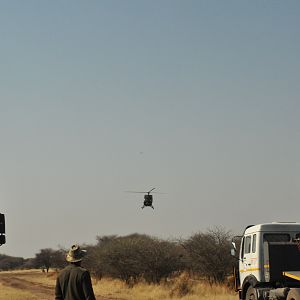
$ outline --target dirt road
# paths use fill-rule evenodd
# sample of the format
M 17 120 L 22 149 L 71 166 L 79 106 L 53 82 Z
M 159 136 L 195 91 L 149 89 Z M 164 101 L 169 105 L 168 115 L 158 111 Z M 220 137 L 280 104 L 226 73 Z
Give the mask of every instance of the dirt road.
M 6 273 L 8 272 L 0 273 L 0 283 L 8 287 L 18 290 L 23 291 L 27 291 L 33 294 L 37 299 L 44 300 L 54 300 L 54 284 L 49 284 L 38 282 L 32 276 L 32 274 L 24 273 Z M 121 299 L 104 297 L 100 295 L 96 295 L 97 300 L 123 300 Z
M 24 290 L 30 291 L 33 294 L 43 300 L 53 299 L 53 287 L 50 287 L 42 284 L 29 281 L 24 278 L 20 278 L 20 277 L 19 273 L 18 276 L 11 274 L 0 274 L 0 282 L 5 286 L 11 287 L 15 289 Z

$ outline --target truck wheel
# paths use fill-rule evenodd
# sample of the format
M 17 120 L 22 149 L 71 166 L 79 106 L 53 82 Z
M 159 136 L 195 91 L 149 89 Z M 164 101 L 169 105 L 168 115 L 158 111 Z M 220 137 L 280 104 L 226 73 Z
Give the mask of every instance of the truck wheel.
M 256 289 L 250 286 L 247 291 L 246 293 L 246 297 L 245 300 L 257 300 L 258 298 L 257 299 L 257 294 Z
M 291 289 L 288 294 L 287 299 L 288 300 L 300 300 L 300 289 Z

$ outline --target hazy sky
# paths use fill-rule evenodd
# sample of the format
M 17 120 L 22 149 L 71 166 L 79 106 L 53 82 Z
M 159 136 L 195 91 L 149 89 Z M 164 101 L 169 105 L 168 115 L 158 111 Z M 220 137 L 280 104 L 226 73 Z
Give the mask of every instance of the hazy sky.
M 73 243 L 96 243 L 96 235 L 143 233 L 163 238 L 186 237 L 211 227 L 220 225 L 239 234 L 247 224 L 274 221 L 299 221 L 300 197 L 300 98 L 300 1 L 181 1 L 174 0 L 120 1 L 37 1 L 0 1 L 0 139 L 0 212 L 5 213 L 7 224 L 7 244 L 0 248 L 0 253 L 16 256 L 32 257 L 43 248 L 69 247 Z M 126 190 L 147 191 L 154 187 L 165 194 L 154 195 L 154 211 L 150 208 L 141 210 L 143 194 L 127 194 Z

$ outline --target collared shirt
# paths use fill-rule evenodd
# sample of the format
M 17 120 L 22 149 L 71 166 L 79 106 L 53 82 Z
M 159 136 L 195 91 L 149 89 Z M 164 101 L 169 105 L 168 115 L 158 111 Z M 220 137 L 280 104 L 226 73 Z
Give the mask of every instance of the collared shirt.
M 89 272 L 85 269 L 79 266 L 74 264 L 70 264 L 60 272 L 58 276 L 56 281 L 55 294 L 55 300 L 96 300 L 93 290 L 92 285 L 91 278 Z

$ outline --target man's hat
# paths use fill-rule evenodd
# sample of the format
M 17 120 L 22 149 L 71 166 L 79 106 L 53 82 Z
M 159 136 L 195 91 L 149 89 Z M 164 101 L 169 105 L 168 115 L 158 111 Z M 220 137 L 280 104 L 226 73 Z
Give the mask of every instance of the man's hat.
M 81 249 L 79 245 L 72 245 L 66 256 L 66 260 L 69 262 L 77 262 L 81 261 L 86 254 L 86 250 Z

